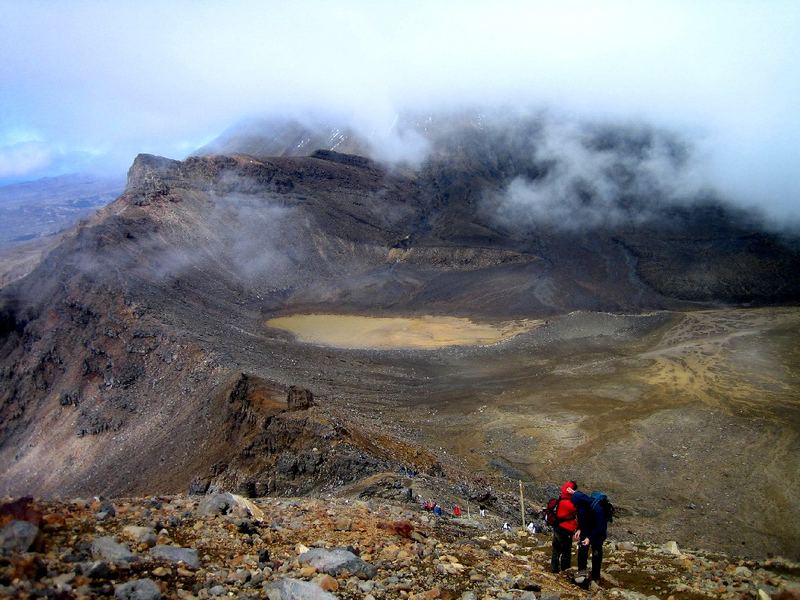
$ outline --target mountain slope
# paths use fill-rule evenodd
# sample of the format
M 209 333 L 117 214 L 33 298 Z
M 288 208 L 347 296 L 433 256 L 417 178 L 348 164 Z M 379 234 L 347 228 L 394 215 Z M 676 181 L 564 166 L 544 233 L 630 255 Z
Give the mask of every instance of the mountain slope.
M 362 441 L 387 430 L 400 446 L 428 444 L 413 429 L 395 428 L 380 417 L 387 406 L 403 411 L 417 403 L 481 402 L 512 390 L 519 374 L 483 382 L 481 371 L 509 359 L 505 352 L 546 342 L 553 329 L 544 329 L 523 343 L 471 351 L 450 348 L 439 356 L 348 351 L 295 343 L 287 333 L 265 327 L 266 318 L 287 313 L 326 312 L 378 315 L 457 315 L 481 320 L 555 318 L 575 310 L 626 312 L 687 309 L 733 303 L 762 304 L 796 302 L 800 296 L 796 243 L 765 232 L 744 216 L 708 199 L 697 205 L 650 207 L 659 217 L 639 223 L 612 222 L 582 229 L 563 229 L 551 223 L 525 227 L 497 218 L 491 203 L 517 177 L 542 178 L 548 167 L 512 153 L 498 155 L 498 140 L 471 133 L 456 153 L 435 154 L 418 170 L 393 170 L 362 157 L 323 150 L 304 157 L 258 158 L 242 154 L 199 156 L 181 162 L 145 155 L 136 158 L 124 194 L 65 238 L 30 275 L 2 289 L 0 329 L 0 459 L 8 466 L 0 478 L 0 494 L 133 493 L 183 491 L 193 481 L 216 481 L 228 487 L 266 485 L 283 492 L 319 490 L 331 481 L 306 481 L 307 472 L 289 468 L 290 479 L 273 481 L 282 455 L 310 453 L 317 439 L 333 439 L 318 472 L 332 474 L 348 471 L 357 478 L 388 468 L 442 464 L 449 478 L 462 471 L 463 459 L 455 455 L 399 460 Z M 269 406 L 279 403 L 290 384 L 311 388 L 322 400 L 321 417 L 299 424 L 286 414 L 269 419 L 271 407 L 251 415 L 230 394 L 242 377 L 262 383 Z M 273 446 L 281 434 L 268 428 L 294 427 L 309 439 L 303 447 L 279 446 L 268 459 L 252 461 L 247 456 Z M 650 333 L 663 325 L 661 318 L 628 327 Z M 345 433 L 332 424 L 352 419 L 356 429 Z M 231 423 L 242 419 L 242 430 L 231 438 Z M 523 360 L 519 373 L 532 372 L 529 359 Z M 459 361 L 480 365 L 463 372 Z

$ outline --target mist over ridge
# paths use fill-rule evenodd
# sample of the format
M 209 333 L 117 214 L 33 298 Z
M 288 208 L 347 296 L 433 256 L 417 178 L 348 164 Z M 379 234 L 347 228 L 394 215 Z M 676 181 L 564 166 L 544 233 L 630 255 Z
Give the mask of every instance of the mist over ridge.
M 354 1 L 332 5 L 310 2 L 287 4 L 242 1 L 222 6 L 186 2 L 110 4 L 86 1 L 69 6 L 4 2 L 0 36 L 4 93 L 0 103 L 0 183 L 79 170 L 123 172 L 140 151 L 181 159 L 242 118 L 286 118 L 301 114 L 336 114 L 338 125 L 372 133 L 388 159 L 413 149 L 415 140 L 398 140 L 390 133 L 399 115 L 456 112 L 472 106 L 527 108 L 549 111 L 573 122 L 644 123 L 674 132 L 697 147 L 698 171 L 725 196 L 744 206 L 757 205 L 779 222 L 797 221 L 800 180 L 796 142 L 800 128 L 796 103 L 800 62 L 795 32 L 800 21 L 800 8 L 795 2 L 751 3 L 608 3 L 569 2 L 556 7 L 543 2 L 406 4 L 402 9 Z
M 340 115 L 305 114 L 287 118 L 254 118 L 241 121 L 192 154 L 196 156 L 239 153 L 264 159 L 270 157 L 310 156 L 319 149 L 368 157 L 391 171 L 424 173 L 458 172 L 470 179 L 483 207 L 480 212 L 502 227 L 522 231 L 540 227 L 573 231 L 603 227 L 633 227 L 652 220 L 667 224 L 666 213 L 699 204 L 726 206 L 730 216 L 752 227 L 793 232 L 796 222 L 777 221 L 772 213 L 754 205 L 738 206 L 716 188 L 708 172 L 707 158 L 696 144 L 672 130 L 637 121 L 585 121 L 548 111 L 474 107 L 457 111 L 407 113 L 397 117 L 388 131 L 366 129 Z

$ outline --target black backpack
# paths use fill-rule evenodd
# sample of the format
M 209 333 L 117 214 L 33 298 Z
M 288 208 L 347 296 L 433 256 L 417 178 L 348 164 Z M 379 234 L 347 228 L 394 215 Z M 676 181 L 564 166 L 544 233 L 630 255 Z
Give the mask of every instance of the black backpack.
M 591 507 L 593 511 L 598 505 L 598 504 L 602 506 L 604 514 L 605 514 L 606 522 L 613 522 L 613 519 L 615 511 L 613 504 L 609 501 L 607 496 L 605 493 L 598 491 L 593 491 L 591 495 L 592 501 Z

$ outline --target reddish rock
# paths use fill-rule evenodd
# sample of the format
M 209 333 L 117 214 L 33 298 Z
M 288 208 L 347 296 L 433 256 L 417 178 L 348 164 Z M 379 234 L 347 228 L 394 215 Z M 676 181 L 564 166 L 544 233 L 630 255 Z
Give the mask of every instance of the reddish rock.
M 13 520 L 27 521 L 37 526 L 41 524 L 43 514 L 33 504 L 33 497 L 23 497 L 13 501 L 0 505 L 0 526 L 5 525 Z
M 324 590 L 328 592 L 333 592 L 339 590 L 339 584 L 337 580 L 329 575 L 325 574 L 316 580 L 316 583 Z
M 399 536 L 404 538 L 411 539 L 411 535 L 414 529 L 413 524 L 407 520 L 397 520 L 397 521 L 385 523 L 380 523 L 379 527 Z

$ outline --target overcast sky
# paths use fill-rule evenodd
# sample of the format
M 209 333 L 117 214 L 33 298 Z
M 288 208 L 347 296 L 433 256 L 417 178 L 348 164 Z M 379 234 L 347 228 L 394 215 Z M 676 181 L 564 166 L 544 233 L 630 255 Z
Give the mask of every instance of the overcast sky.
M 800 1 L 755 1 L 503 2 L 377 2 L 239 2 L 181 1 L 47 2 L 0 0 L 0 183 L 68 171 L 103 168 L 122 174 L 138 151 L 181 158 L 243 117 L 312 110 L 331 111 L 364 127 L 389 129 L 398 111 L 456 108 L 467 104 L 506 105 L 548 109 L 574 118 L 643 121 L 676 129 L 696 143 L 712 181 L 737 200 L 761 204 L 774 214 L 798 216 L 800 203 Z

